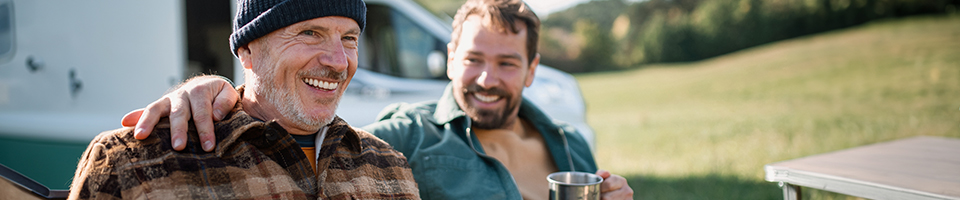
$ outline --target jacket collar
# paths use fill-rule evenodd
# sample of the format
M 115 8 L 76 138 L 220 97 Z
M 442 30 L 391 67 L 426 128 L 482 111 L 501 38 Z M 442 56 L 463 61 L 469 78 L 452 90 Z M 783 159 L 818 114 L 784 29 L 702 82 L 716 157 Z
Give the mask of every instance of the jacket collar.
M 339 145 L 330 145 L 333 146 L 344 146 L 348 149 L 354 152 L 358 153 L 362 151 L 361 139 L 357 132 L 344 120 L 337 115 L 332 122 L 326 127 L 328 127 L 326 135 L 327 138 L 334 138 L 343 137 L 338 141 Z M 326 139 L 322 139 L 325 141 L 326 144 Z M 335 139 L 333 142 L 337 142 Z
M 444 90 L 443 94 L 437 103 L 433 116 L 434 119 L 437 124 L 447 124 L 456 119 L 463 117 L 467 117 L 464 111 L 460 108 L 453 95 L 452 83 L 449 83 Z

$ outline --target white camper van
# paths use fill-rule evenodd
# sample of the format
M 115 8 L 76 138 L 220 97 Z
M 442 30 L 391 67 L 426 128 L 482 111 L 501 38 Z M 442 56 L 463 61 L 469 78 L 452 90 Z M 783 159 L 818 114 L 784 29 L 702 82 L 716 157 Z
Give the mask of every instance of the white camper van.
M 119 128 L 120 117 L 129 111 L 146 105 L 183 80 L 200 73 L 222 75 L 242 83 L 242 71 L 229 50 L 228 39 L 235 7 L 232 0 L 175 1 L 60 1 L 0 0 L 0 177 L 0 191 L 10 191 L 12 182 L 41 197 L 63 197 L 73 175 L 78 158 L 93 137 L 103 131 Z M 418 102 L 438 99 L 449 80 L 445 76 L 446 44 L 450 38 L 450 26 L 410 0 L 366 0 L 368 7 L 368 21 L 361 40 L 359 69 L 342 99 L 338 114 L 352 125 L 361 126 L 371 123 L 382 108 L 393 102 Z M 592 130 L 585 122 L 585 108 L 577 83 L 571 75 L 545 66 L 539 66 L 533 85 L 522 94 L 534 102 L 553 118 L 573 124 L 593 144 Z

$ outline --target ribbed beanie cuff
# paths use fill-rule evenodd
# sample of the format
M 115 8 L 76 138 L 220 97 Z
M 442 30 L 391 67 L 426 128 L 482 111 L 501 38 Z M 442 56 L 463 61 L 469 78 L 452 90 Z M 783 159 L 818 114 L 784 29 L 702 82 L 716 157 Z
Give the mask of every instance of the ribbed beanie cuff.
M 365 28 L 366 6 L 362 0 L 237 0 L 238 11 L 233 26 L 234 31 L 230 36 L 230 49 L 236 57 L 238 48 L 243 46 L 256 39 L 264 36 L 274 31 L 299 22 L 321 17 L 330 16 L 341 16 L 350 18 L 355 20 L 360 27 L 361 31 Z

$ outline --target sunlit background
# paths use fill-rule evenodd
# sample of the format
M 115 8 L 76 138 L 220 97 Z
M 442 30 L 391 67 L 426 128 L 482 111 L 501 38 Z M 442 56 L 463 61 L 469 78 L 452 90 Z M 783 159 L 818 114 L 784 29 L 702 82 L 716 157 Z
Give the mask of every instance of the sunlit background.
M 771 163 L 916 136 L 960 137 L 960 0 L 527 0 L 542 20 L 540 46 L 541 64 L 574 74 L 586 103 L 586 120 L 595 132 L 595 156 L 600 168 L 626 177 L 635 191 L 635 199 L 782 199 L 781 189 L 774 183 L 765 181 L 763 166 Z M 133 95 L 109 113 L 95 113 L 111 122 L 102 127 L 82 127 L 86 137 L 117 126 L 121 114 L 151 102 L 164 90 L 192 74 L 212 72 L 235 78 L 232 54 L 226 50 L 227 41 L 207 38 L 226 38 L 230 31 L 230 1 L 184 1 L 185 7 L 170 6 L 171 14 L 151 9 L 107 10 L 113 12 L 154 16 L 150 21 L 107 19 L 132 24 L 156 24 L 159 29 L 111 31 L 123 24 L 63 23 L 46 32 L 32 21 L 50 20 L 40 17 L 20 19 L 25 22 L 12 27 L 35 30 L 34 34 L 16 36 L 35 43 L 20 44 L 15 56 L 0 56 L 0 117 L 22 118 L 11 111 L 39 110 L 28 117 L 40 118 L 43 130 L 76 129 L 51 121 L 66 120 L 82 125 L 90 115 L 75 114 L 91 110 L 80 105 L 114 93 L 90 94 L 98 87 L 152 88 L 157 95 Z M 8 134 L 0 135 L 0 162 L 58 190 L 68 187 L 77 158 L 88 143 L 57 135 L 32 138 Z M 110 55 L 150 49 L 148 58 L 111 58 L 104 62 L 117 65 L 121 60 L 163 66 L 184 65 L 184 72 L 170 72 L 133 66 L 114 73 L 144 75 L 142 83 L 119 83 L 91 78 L 100 65 L 57 60 L 42 55 Z M 9 107 L 18 98 L 6 95 L 27 87 L 42 88 L 26 92 L 61 95 L 43 101 L 57 101 L 59 107 L 38 106 L 27 108 Z M 189 40 L 166 46 L 104 43 L 90 46 L 111 50 L 97 53 L 82 42 L 134 38 L 161 31 L 174 32 L 151 38 L 160 41 Z M 447 23 L 465 0 L 413 0 Z M 845 195 L 816 190 L 802 190 L 808 199 L 856 199 Z M 20 1 L 21 8 L 36 9 L 55 3 L 41 1 Z M 41 117 L 60 111 L 74 118 L 50 119 Z M 134 7 L 143 4 L 177 4 L 133 1 L 121 4 Z M 169 50 L 179 61 L 152 54 Z M 161 27 L 185 21 L 181 31 Z M 11 24 L 0 23 L 0 39 L 10 36 L 3 27 Z M 48 52 L 29 49 L 35 46 L 57 47 Z M 444 44 L 429 44 L 428 48 L 445 48 Z M 100 38 L 70 38 L 89 34 Z M 437 41 L 404 40 L 418 44 Z M 18 68 L 5 68 L 14 59 Z M 85 9 L 67 9 L 78 13 Z
M 596 132 L 596 155 L 600 167 L 625 176 L 636 191 L 635 199 L 783 199 L 778 184 L 764 181 L 763 165 L 843 149 L 923 135 L 960 138 L 960 17 L 957 1 L 865 0 L 661 0 L 635 1 L 603 0 L 599 1 L 527 1 L 543 20 L 540 49 L 543 64 L 573 73 L 577 77 L 587 104 L 587 120 Z M 440 15 L 451 15 L 462 1 L 424 1 L 420 3 Z M 856 199 L 848 196 L 813 189 L 803 191 L 805 199 Z

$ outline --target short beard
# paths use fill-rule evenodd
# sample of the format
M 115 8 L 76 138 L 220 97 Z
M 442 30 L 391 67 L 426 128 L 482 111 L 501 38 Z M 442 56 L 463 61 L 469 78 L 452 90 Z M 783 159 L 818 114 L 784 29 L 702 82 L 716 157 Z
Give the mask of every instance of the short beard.
M 336 115 L 332 114 L 326 117 L 318 116 L 311 116 L 304 112 L 304 102 L 300 102 L 300 94 L 294 91 L 282 89 L 282 85 L 275 81 L 278 76 L 276 66 L 270 65 L 263 68 L 263 75 L 254 75 L 258 76 L 254 81 L 257 86 L 254 92 L 259 96 L 263 96 L 267 102 L 276 107 L 282 116 L 290 121 L 296 126 L 305 130 L 318 130 L 323 126 L 330 124 Z M 344 80 L 347 74 L 328 70 L 319 71 L 320 76 L 335 77 L 339 80 Z M 324 100 L 322 99 L 314 100 L 318 103 L 326 105 L 333 103 L 335 111 L 338 107 L 340 98 L 336 98 L 331 100 Z M 272 60 L 266 51 L 263 51 L 264 60 Z
M 511 113 L 507 110 L 503 110 L 500 114 L 502 115 L 498 116 L 496 115 L 497 113 L 493 111 L 473 109 L 471 108 L 467 113 L 473 121 L 472 126 L 479 129 L 497 129 L 501 128 L 505 125 L 505 121 Z
M 471 93 L 482 92 L 493 95 L 498 95 L 508 103 L 506 105 L 499 113 L 495 110 L 486 110 L 478 109 L 469 103 L 462 108 L 471 119 L 473 121 L 471 125 L 472 126 L 479 129 L 495 129 L 504 128 L 506 121 L 510 116 L 518 107 L 520 103 L 519 99 L 515 99 L 513 96 L 499 88 L 495 88 L 485 89 L 477 85 L 472 84 L 463 89 L 464 101 L 467 102 L 466 99 Z

